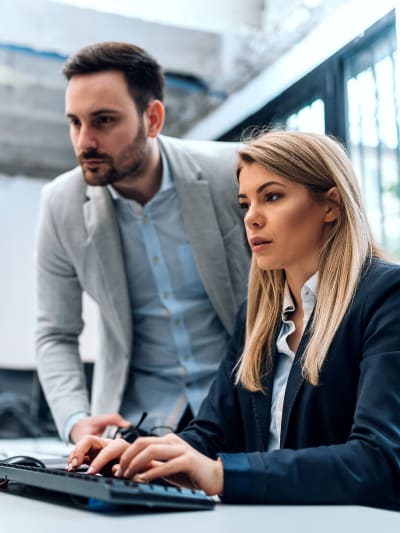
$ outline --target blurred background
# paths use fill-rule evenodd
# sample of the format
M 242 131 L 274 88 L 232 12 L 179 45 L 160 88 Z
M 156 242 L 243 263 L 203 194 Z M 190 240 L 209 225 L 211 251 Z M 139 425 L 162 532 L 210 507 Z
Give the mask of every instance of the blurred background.
M 244 132 L 257 125 L 277 125 L 284 128 L 328 132 L 343 140 L 355 164 L 373 230 L 379 242 L 396 260 L 400 261 L 400 88 L 396 21 L 399 17 L 399 2 L 392 0 L 196 0 L 112 0 L 0 0 L 2 30 L 0 36 L 0 222 L 3 228 L 0 244 L 0 435 L 29 433 L 45 407 L 34 371 L 35 283 L 34 244 L 40 192 L 45 182 L 75 165 L 64 112 L 65 81 L 60 72 L 66 57 L 84 45 L 103 40 L 129 41 L 143 47 L 161 63 L 166 77 L 166 123 L 162 133 L 185 138 L 227 140 L 240 139 Z M 91 363 L 96 357 L 96 306 L 85 297 L 85 318 L 87 325 L 82 340 L 82 352 L 90 374 Z M 45 431 L 51 431 L 51 420 L 46 419 Z M 22 421 L 15 426 L 16 408 Z

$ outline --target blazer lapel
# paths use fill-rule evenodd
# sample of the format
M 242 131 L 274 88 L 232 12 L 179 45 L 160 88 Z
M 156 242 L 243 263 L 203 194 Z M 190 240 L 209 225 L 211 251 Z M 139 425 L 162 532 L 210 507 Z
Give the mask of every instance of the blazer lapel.
M 263 392 L 251 393 L 253 412 L 259 438 L 257 444 L 259 451 L 267 450 L 269 438 L 269 434 L 271 418 L 272 388 L 273 387 L 274 367 L 276 360 L 276 350 L 274 350 L 272 358 L 272 368 L 268 373 L 263 375 L 261 382 L 263 388 Z
M 176 186 L 179 197 L 184 226 L 189 238 L 200 277 L 211 302 L 224 325 L 228 331 L 232 321 L 231 312 L 235 305 L 222 235 L 217 231 L 218 226 L 207 181 L 186 181 L 176 180 Z
M 311 318 L 310 318 L 296 353 L 289 375 L 286 387 L 285 394 L 282 417 L 281 435 L 280 442 L 282 448 L 286 440 L 290 417 L 295 401 L 299 393 L 305 382 L 305 380 L 302 374 L 302 366 L 301 361 L 304 349 L 309 339 L 309 330 L 308 326 L 311 322 Z
M 89 187 L 87 189 L 88 200 L 84 205 L 84 216 L 90 242 L 95 252 L 98 269 L 102 276 L 97 280 L 100 297 L 104 295 L 109 301 L 110 316 L 116 338 L 123 342 L 126 353 L 130 354 L 132 335 L 132 326 L 128 290 L 119 233 L 118 224 L 113 210 L 111 197 L 103 187 Z
M 192 247 L 194 257 L 199 274 L 205 289 L 216 312 L 227 330 L 231 333 L 232 313 L 237 311 L 230 278 L 223 239 L 218 229 L 218 223 L 213 206 L 214 204 L 207 180 L 203 178 L 201 169 L 191 157 L 168 139 L 162 138 L 160 142 L 168 160 L 179 199 L 184 227 Z

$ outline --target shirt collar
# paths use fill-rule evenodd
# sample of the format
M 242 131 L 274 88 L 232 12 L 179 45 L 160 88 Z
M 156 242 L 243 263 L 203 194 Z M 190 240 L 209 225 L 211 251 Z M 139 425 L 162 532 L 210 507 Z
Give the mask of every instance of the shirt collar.
M 305 283 L 302 288 L 301 293 L 302 301 L 308 296 L 314 299 L 314 304 L 317 297 L 318 289 L 318 285 L 319 275 L 317 270 Z M 288 285 L 286 281 L 285 282 L 282 311 L 282 320 L 284 320 L 287 314 L 294 311 L 295 307 L 291 293 Z

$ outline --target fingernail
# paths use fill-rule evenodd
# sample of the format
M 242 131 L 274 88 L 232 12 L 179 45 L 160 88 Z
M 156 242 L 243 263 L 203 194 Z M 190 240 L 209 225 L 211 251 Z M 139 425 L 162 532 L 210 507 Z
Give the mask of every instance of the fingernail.
M 73 457 L 72 462 L 71 462 L 73 467 L 76 467 L 78 463 L 78 461 L 76 457 Z
M 71 463 L 68 463 L 65 468 L 67 471 L 71 471 L 72 469 L 72 467 Z
M 87 471 L 87 474 L 93 474 L 95 471 L 94 467 L 90 466 L 89 467 Z
M 122 470 L 120 466 L 118 466 L 115 471 L 114 476 L 118 478 L 122 477 Z

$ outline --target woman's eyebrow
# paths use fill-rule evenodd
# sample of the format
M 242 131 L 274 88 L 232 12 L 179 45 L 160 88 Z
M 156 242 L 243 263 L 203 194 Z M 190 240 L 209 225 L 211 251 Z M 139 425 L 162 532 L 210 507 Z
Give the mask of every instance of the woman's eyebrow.
M 266 188 L 271 185 L 278 185 L 284 187 L 286 186 L 283 183 L 274 181 L 269 181 L 264 183 L 257 188 L 256 193 L 259 194 Z M 239 193 L 238 198 L 247 198 L 247 195 L 245 194 L 240 194 Z

